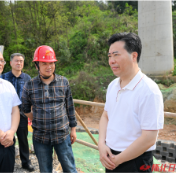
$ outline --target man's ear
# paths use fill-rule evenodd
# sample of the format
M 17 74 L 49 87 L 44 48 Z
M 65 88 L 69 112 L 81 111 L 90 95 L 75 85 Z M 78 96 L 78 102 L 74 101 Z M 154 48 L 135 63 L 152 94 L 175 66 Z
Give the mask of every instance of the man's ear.
M 132 54 L 132 58 L 133 62 L 137 62 L 138 53 L 137 52 L 133 52 Z
M 35 62 L 35 67 L 37 71 L 38 69 L 38 68 Z
M 10 65 L 12 68 L 11 62 L 10 60 Z
M 38 68 L 35 63 L 36 70 L 37 69 L 38 71 Z

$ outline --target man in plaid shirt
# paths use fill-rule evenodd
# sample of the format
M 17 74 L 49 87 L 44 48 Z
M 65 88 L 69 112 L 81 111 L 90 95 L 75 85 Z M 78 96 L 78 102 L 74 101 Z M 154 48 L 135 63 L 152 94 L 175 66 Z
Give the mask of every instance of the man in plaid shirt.
M 26 116 L 27 116 L 32 120 L 33 134 L 33 143 L 35 152 L 38 159 L 39 164 L 40 172 L 52 172 L 52 161 L 53 147 L 55 150 L 57 155 L 60 162 L 62 166 L 63 172 L 77 172 L 76 169 L 71 144 L 75 143 L 76 137 L 76 128 L 77 122 L 76 122 L 74 106 L 71 92 L 70 87 L 68 81 L 65 77 L 58 75 L 54 73 L 55 69 L 55 65 L 56 59 L 55 54 L 52 48 L 48 46 L 40 46 L 35 50 L 33 61 L 38 69 L 39 75 L 26 83 L 23 90 L 22 99 L 22 109 Z M 72 129 L 69 136 L 69 126 Z M 31 105 L 32 107 L 32 113 L 31 110 Z

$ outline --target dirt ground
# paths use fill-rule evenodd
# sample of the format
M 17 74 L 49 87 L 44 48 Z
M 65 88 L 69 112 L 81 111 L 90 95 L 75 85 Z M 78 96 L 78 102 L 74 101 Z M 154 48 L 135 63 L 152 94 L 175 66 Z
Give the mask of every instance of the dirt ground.
M 83 120 L 87 127 L 98 129 L 99 127 L 99 121 L 101 116 L 102 110 L 103 109 L 98 109 L 98 110 L 94 108 L 93 109 L 89 107 L 82 107 L 80 108 L 76 108 L 76 110 L 80 116 L 82 120 Z M 165 118 L 164 127 L 164 129 L 161 129 L 159 132 L 158 139 L 163 140 L 167 140 L 176 141 L 176 119 L 170 118 Z M 78 125 L 81 126 L 80 122 L 78 120 Z

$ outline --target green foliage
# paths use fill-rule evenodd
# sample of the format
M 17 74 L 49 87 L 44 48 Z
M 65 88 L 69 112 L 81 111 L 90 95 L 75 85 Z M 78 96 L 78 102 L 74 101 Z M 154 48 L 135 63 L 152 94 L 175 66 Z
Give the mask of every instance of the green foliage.
M 36 76 L 38 74 L 32 61 L 34 52 L 37 47 L 41 45 L 49 45 L 54 49 L 58 61 L 56 64 L 56 73 L 67 77 L 70 81 L 73 91 L 74 98 L 89 100 L 93 100 L 96 96 L 105 99 L 105 93 L 108 85 L 115 77 L 109 67 L 107 54 L 109 49 L 107 42 L 112 34 L 120 32 L 132 32 L 137 33 L 138 24 L 137 1 L 109 1 L 105 4 L 100 1 L 23 1 L 14 1 L 14 3 L 6 1 L 0 1 L 0 44 L 5 46 L 4 57 L 7 63 L 3 72 L 8 72 L 11 68 L 9 64 L 10 60 L 10 55 L 15 52 L 19 52 L 25 54 L 25 65 L 23 71 L 27 73 L 32 77 Z M 176 53 L 176 11 L 173 11 L 173 21 L 174 53 Z M 169 80 L 165 80 L 165 85 L 170 85 Z M 176 65 L 174 68 L 173 75 L 176 75 Z
M 158 84 L 162 84 L 168 87 L 173 84 L 176 83 L 172 80 L 167 78 L 168 77 L 163 77 L 163 79 L 154 81 Z
M 173 11 L 172 15 L 173 25 L 173 41 L 174 47 L 173 45 L 174 49 L 174 55 L 176 59 L 176 11 Z
M 91 76 L 87 73 L 83 71 L 82 70 L 79 74 L 79 76 L 75 79 L 70 80 L 70 85 L 72 92 L 73 98 L 77 99 L 93 101 L 93 100 L 95 97 L 103 99 L 105 99 L 105 96 L 106 90 L 101 89 L 98 83 L 98 82 L 95 77 Z
M 172 0 L 172 11 L 175 11 L 176 9 L 176 1 L 174 0 Z
M 108 9 L 111 9 L 111 11 L 115 11 L 119 14 L 123 14 L 126 10 L 127 13 L 127 10 L 129 15 L 133 15 L 138 9 L 138 1 L 109 1 L 108 4 Z
M 15 52 L 19 52 L 25 54 L 25 61 L 24 72 L 28 73 L 31 77 L 35 77 L 38 73 L 32 60 L 35 49 L 41 45 L 49 45 L 54 49 L 58 61 L 56 64 L 56 73 L 67 77 L 70 81 L 74 99 L 75 98 L 88 100 L 92 100 L 96 97 L 105 100 L 105 95 L 107 86 L 115 77 L 109 67 L 107 54 L 109 49 L 107 42 L 112 34 L 120 32 L 133 32 L 137 33 L 137 12 L 135 7 L 129 3 L 126 3 L 123 9 L 123 13 L 119 13 L 118 11 L 113 11 L 111 7 L 110 7 L 113 3 L 102 4 L 101 2 L 89 1 L 17 1 L 13 2 L 0 1 L 0 44 L 5 46 L 4 57 L 7 63 L 3 72 L 8 72 L 11 68 L 9 65 L 10 59 L 10 55 Z
M 172 75 L 175 76 L 176 76 L 176 59 L 174 57 L 174 69 Z

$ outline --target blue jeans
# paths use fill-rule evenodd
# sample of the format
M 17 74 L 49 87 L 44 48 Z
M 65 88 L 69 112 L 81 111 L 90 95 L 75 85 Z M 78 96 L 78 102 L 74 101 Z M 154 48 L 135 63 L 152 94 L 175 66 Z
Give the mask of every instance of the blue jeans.
M 53 158 L 52 160 L 53 148 L 53 146 L 55 150 L 58 157 L 59 162 L 60 162 L 64 173 L 77 173 L 76 166 L 75 168 L 75 163 L 72 150 L 70 138 L 70 136 L 69 134 L 64 142 L 57 144 L 52 145 L 50 144 L 44 144 L 37 142 L 33 137 L 33 142 L 35 153 L 37 157 L 39 165 L 40 171 L 42 173 L 52 173 L 53 168 L 52 167 Z

